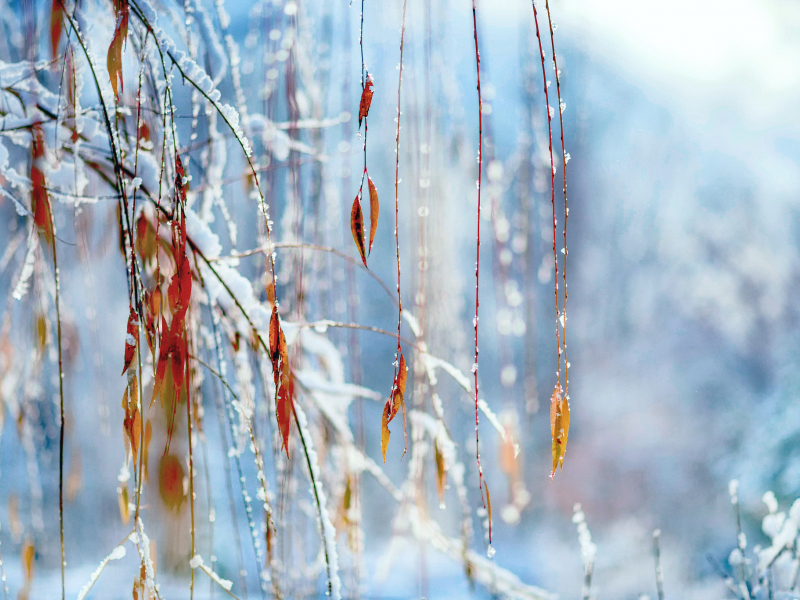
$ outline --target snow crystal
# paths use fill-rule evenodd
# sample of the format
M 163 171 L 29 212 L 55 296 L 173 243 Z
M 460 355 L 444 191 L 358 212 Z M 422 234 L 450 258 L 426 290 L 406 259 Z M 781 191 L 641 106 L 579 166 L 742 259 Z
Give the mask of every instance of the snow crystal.
M 13 298 L 17 300 L 21 300 L 27 292 L 29 288 L 30 278 L 33 273 L 36 254 L 36 250 L 38 247 L 38 236 L 34 228 L 31 233 L 28 240 L 28 247 L 26 253 L 25 260 L 19 278 L 12 293 Z
M 107 564 L 112 560 L 118 560 L 123 558 L 126 554 L 125 547 L 121 545 L 114 548 L 114 550 L 106 557 L 101 561 L 98 567 L 92 574 L 89 581 L 80 591 L 77 597 L 77 600 L 84 600 L 94 585 Z

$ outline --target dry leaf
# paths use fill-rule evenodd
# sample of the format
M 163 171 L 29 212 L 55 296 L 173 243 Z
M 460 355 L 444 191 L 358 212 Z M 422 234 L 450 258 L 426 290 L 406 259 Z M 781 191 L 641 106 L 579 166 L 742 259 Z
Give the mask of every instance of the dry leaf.
M 123 376 L 130 366 L 135 355 L 138 338 L 138 318 L 132 306 L 130 307 L 130 313 L 127 325 L 126 339 L 124 359 L 124 367 L 122 372 Z
M 288 347 L 281 327 L 276 305 L 274 305 L 270 321 L 269 338 L 270 358 L 272 362 L 274 381 L 276 389 L 276 418 L 282 442 L 282 446 L 285 450 L 288 458 L 288 450 L 291 419 L 293 411 L 293 380 L 289 366 Z
M 563 396 L 561 386 L 557 384 L 551 397 L 551 414 L 552 458 L 552 464 L 551 479 L 554 475 L 559 465 L 563 471 L 563 462 L 565 454 L 569 428 L 569 405 L 567 400 Z
M 382 454 L 384 463 L 386 462 L 386 454 L 391 433 L 388 426 L 390 419 L 389 415 L 391 414 L 392 408 L 392 402 L 391 399 L 385 404 L 382 414 L 381 439 Z
M 165 506 L 170 509 L 179 510 L 185 499 L 183 485 L 183 481 L 185 473 L 183 466 L 180 461 L 175 455 L 170 454 L 166 454 L 161 457 L 159 468 L 159 492 L 162 500 Z
M 129 9 L 128 0 L 114 0 L 116 20 L 114 34 L 107 55 L 107 67 L 111 83 L 117 102 L 119 102 L 123 87 L 122 64 L 122 56 L 123 46 L 127 37 L 129 17 Z
M 59 44 L 62 32 L 63 14 L 64 7 L 63 0 L 53 0 L 51 12 L 50 28 L 51 46 L 53 59 L 57 57 Z
M 387 425 L 394 419 L 398 412 L 402 409 L 405 443 L 404 456 L 407 450 L 407 432 L 406 409 L 404 397 L 407 379 L 407 366 L 401 349 L 399 349 L 399 358 L 398 369 L 393 384 L 391 394 L 385 405 L 382 418 L 382 433 L 381 437 L 383 458 L 385 463 L 386 457 L 386 453 L 391 433 Z
M 444 456 L 439 447 L 438 442 L 434 442 L 435 459 L 437 474 L 436 484 L 437 486 L 437 490 L 441 507 L 444 507 L 444 499 L 446 484 L 446 472 L 444 460 Z
M 370 199 L 370 229 L 368 253 L 371 253 L 371 248 L 372 248 L 378 224 L 379 212 L 379 202 L 377 190 L 371 178 L 368 177 L 368 183 Z
M 367 75 L 366 83 L 362 93 L 359 110 L 359 128 L 361 125 L 363 119 L 367 117 L 371 105 L 373 94 L 373 81 L 371 76 Z
M 26 587 L 28 587 L 32 581 L 34 572 L 35 548 L 33 542 L 29 540 L 26 540 L 21 549 L 21 561 L 24 567 L 25 583 Z
M 145 431 L 145 436 L 143 452 L 143 466 L 145 481 L 149 481 L 148 459 L 149 451 L 149 444 L 152 437 L 152 428 L 151 421 L 148 420 L 146 424 Z
M 121 488 L 118 491 L 118 501 L 122 523 L 127 525 L 130 520 L 130 515 L 129 496 L 127 488 L 127 484 L 123 484 Z
M 491 499 L 488 486 L 484 478 L 483 484 L 486 494 L 486 501 L 488 517 L 488 532 L 489 544 L 491 544 L 492 538 L 492 510 Z
M 31 199 L 34 223 L 43 234 L 50 245 L 53 241 L 53 229 L 51 209 L 49 198 L 47 191 L 43 167 L 43 160 L 45 152 L 44 138 L 40 125 L 35 125 L 32 129 L 32 158 L 30 174 L 31 184 Z
M 351 231 L 355 242 L 365 267 L 367 266 L 364 236 L 364 228 L 363 215 L 358 195 L 354 200 L 351 212 Z

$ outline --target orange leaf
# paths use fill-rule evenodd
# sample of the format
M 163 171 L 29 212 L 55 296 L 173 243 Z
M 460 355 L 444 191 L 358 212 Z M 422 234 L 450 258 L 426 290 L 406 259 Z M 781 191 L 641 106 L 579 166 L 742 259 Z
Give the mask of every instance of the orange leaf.
M 371 250 L 377 229 L 379 214 L 379 202 L 377 190 L 371 178 L 368 177 L 368 183 L 370 198 L 370 220 L 369 251 L 371 254 Z
M 35 555 L 35 548 L 32 541 L 26 540 L 21 549 L 21 561 L 23 564 L 24 569 L 26 586 L 30 584 L 33 578 L 33 570 Z
M 351 212 L 351 231 L 355 242 L 365 267 L 367 266 L 364 237 L 364 224 L 362 211 L 358 196 L 356 196 Z
M 483 484 L 486 494 L 486 499 L 488 518 L 488 530 L 489 544 L 491 544 L 492 536 L 492 512 L 491 499 L 488 486 L 484 478 Z
M 290 377 L 284 375 L 281 379 L 277 394 L 276 411 L 276 417 L 282 442 L 282 447 L 285 451 L 288 459 L 288 449 L 292 410 L 293 383 Z
M 563 396 L 561 386 L 557 384 L 551 397 L 551 412 L 550 416 L 551 424 L 552 446 L 552 464 L 551 479 L 554 475 L 558 466 L 560 466 L 562 470 L 565 453 L 569 427 L 569 405 L 567 400 Z
M 397 373 L 394 380 L 390 397 L 385 406 L 382 419 L 382 447 L 384 463 L 390 435 L 388 425 L 394 418 L 402 408 L 405 445 L 403 455 L 405 455 L 407 448 L 407 432 L 406 409 L 404 399 L 407 377 L 407 367 L 401 348 L 399 351 L 399 360 Z
M 128 0 L 114 0 L 116 17 L 116 21 L 114 33 L 107 55 L 107 67 L 109 74 L 111 83 L 117 102 L 119 102 L 121 93 L 123 89 L 122 64 L 122 50 L 127 37 L 129 14 Z
M 61 38 L 63 17 L 63 0 L 53 0 L 51 13 L 50 28 L 51 46 L 53 59 L 57 56 L 60 39 Z
M 131 306 L 127 327 L 124 361 L 124 367 L 122 372 L 123 376 L 130 366 L 134 357 L 137 346 L 138 336 L 138 318 L 133 308 Z
M 138 408 L 134 408 L 132 412 L 127 415 L 124 420 L 124 429 L 130 441 L 131 451 L 135 470 L 137 463 L 138 452 L 141 435 L 141 415 Z
M 441 507 L 444 508 L 444 499 L 446 483 L 446 472 L 444 460 L 444 456 L 439 447 L 438 442 L 434 442 L 435 459 L 437 474 L 436 485 Z
M 367 75 L 366 83 L 362 93 L 359 110 L 359 127 L 360 127 L 363 119 L 367 117 L 371 105 L 373 94 L 373 85 L 372 76 Z
M 407 377 L 407 367 L 401 348 L 399 354 L 399 363 L 396 387 L 400 390 L 401 395 L 404 399 Z
M 381 438 L 382 455 L 384 463 L 386 462 L 386 454 L 391 433 L 388 427 L 388 424 L 391 419 L 390 414 L 392 410 L 392 398 L 386 402 L 382 415 Z
M 277 307 L 273 306 L 269 329 L 269 343 L 271 359 L 274 363 L 278 354 L 279 346 L 279 339 L 281 331 Z
M 175 455 L 170 454 L 166 454 L 161 457 L 159 468 L 159 492 L 162 500 L 165 506 L 170 509 L 178 510 L 186 499 L 183 490 L 184 469 L 180 461 Z
M 150 441 L 152 437 L 152 428 L 151 421 L 148 420 L 146 424 L 145 431 L 145 436 L 143 452 L 143 462 L 144 476 L 146 481 L 149 481 L 148 463 L 149 447 Z

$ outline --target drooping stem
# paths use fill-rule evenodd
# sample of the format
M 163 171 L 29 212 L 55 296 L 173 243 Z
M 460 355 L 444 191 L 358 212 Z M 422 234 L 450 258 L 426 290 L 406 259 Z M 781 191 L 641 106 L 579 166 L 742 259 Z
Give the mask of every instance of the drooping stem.
M 546 9 L 551 41 L 551 49 L 556 82 L 560 133 L 562 154 L 562 163 L 564 206 L 563 245 L 563 258 L 562 279 L 564 288 L 563 293 L 563 309 L 561 315 L 562 340 L 564 371 L 564 398 L 569 402 L 569 393 L 568 388 L 569 384 L 568 375 L 569 363 L 567 357 L 566 328 L 567 281 L 566 277 L 567 255 L 567 223 L 568 215 L 567 192 L 567 181 L 566 166 L 568 161 L 564 141 L 563 111 L 564 107 L 560 90 L 560 76 L 554 42 L 554 29 L 549 4 L 549 0 L 545 0 Z M 559 369 L 561 363 L 559 360 Z
M 545 55 L 539 30 L 537 9 L 534 1 L 532 1 L 533 11 L 542 69 L 543 82 L 548 122 L 548 139 L 551 173 L 551 192 L 553 239 L 554 277 L 554 290 L 556 309 L 556 327 L 558 350 L 558 386 L 561 387 L 561 357 L 562 353 L 559 300 L 558 293 L 558 265 L 556 245 L 556 233 L 557 225 L 555 211 L 555 170 L 552 139 L 552 122 L 553 112 L 549 102 L 548 82 L 546 78 L 545 63 Z
M 64 379 L 62 351 L 62 326 L 60 312 L 60 277 L 57 258 L 55 220 L 51 210 L 50 218 L 51 222 L 51 246 L 53 254 L 55 289 L 55 301 L 57 325 L 57 336 L 59 383 L 60 430 L 59 437 L 59 525 L 60 535 L 62 600 L 65 600 L 65 571 L 66 563 L 65 558 L 64 535 L 63 483 L 65 424 L 64 393 L 63 389 Z
M 396 126 L 396 162 L 395 185 L 395 229 L 396 249 L 397 271 L 397 291 L 398 313 L 397 336 L 397 345 L 394 366 L 394 380 L 396 383 L 397 379 L 401 349 L 400 343 L 401 337 L 402 309 L 401 284 L 400 253 L 399 246 L 399 155 L 401 116 L 401 92 L 403 68 L 404 40 L 406 18 L 407 0 L 403 1 L 403 12 L 401 28 L 399 73 L 398 82 L 397 109 Z M 394 388 L 391 393 L 394 394 Z
M 484 507 L 486 507 L 486 501 L 484 497 L 484 480 L 480 457 L 479 434 L 479 394 L 478 371 L 478 357 L 479 353 L 478 340 L 479 306 L 479 281 L 480 247 L 481 195 L 482 151 L 482 102 L 480 72 L 480 56 L 478 42 L 477 21 L 476 0 L 472 0 L 473 28 L 475 48 L 477 83 L 478 105 L 479 141 L 478 154 L 478 176 L 477 185 L 478 195 L 477 218 L 476 257 L 475 278 L 476 282 L 475 295 L 475 315 L 473 323 L 474 329 L 474 363 L 472 368 L 474 379 L 475 425 L 476 449 L 476 458 L 479 476 L 479 486 Z M 492 530 L 491 515 L 489 521 L 489 542 L 491 545 Z

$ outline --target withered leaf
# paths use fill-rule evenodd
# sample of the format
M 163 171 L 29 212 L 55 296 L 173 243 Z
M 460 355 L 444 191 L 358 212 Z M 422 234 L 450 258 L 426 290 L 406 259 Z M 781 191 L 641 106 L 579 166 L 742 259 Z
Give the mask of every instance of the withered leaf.
M 390 398 L 386 403 L 382 412 L 381 439 L 382 454 L 384 463 L 386 462 L 386 454 L 391 433 L 388 427 L 388 424 L 390 420 L 390 415 L 392 411 L 392 401 Z
M 363 119 L 367 117 L 371 105 L 373 94 L 373 81 L 371 76 L 367 75 L 366 83 L 362 93 L 359 110 L 359 128 L 361 125 Z
M 127 326 L 124 359 L 124 366 L 122 372 L 123 376 L 130 366 L 133 360 L 137 346 L 138 336 L 138 318 L 132 306 L 131 307 Z
M 370 230 L 368 252 L 370 254 L 373 244 L 378 225 L 379 211 L 380 210 L 377 190 L 372 179 L 368 177 L 368 183 L 370 199 Z
M 34 570 L 35 548 L 33 542 L 29 540 L 26 540 L 21 549 L 21 561 L 24 567 L 25 581 L 26 586 L 29 586 L 32 581 Z
M 53 226 L 50 202 L 46 187 L 45 177 L 42 164 L 45 152 L 43 134 L 40 126 L 36 125 L 32 129 L 32 158 L 30 174 L 31 184 L 31 199 L 34 222 L 37 227 L 44 235 L 49 245 L 53 243 Z
M 565 454 L 569 428 L 569 406 L 568 402 L 564 397 L 560 384 L 556 384 L 551 399 L 551 409 L 550 413 L 552 444 L 552 462 L 551 479 L 554 475 L 559 465 L 563 471 L 563 462 Z
M 269 329 L 269 339 L 270 357 L 273 368 L 273 374 L 276 391 L 276 418 L 282 442 L 282 446 L 288 456 L 288 450 L 291 419 L 293 411 L 293 397 L 294 393 L 293 380 L 289 364 L 288 348 L 284 333 L 281 327 L 276 304 L 273 308 Z
M 367 266 L 365 246 L 364 235 L 364 228 L 363 215 L 358 195 L 354 200 L 351 212 L 351 231 L 355 242 L 365 267 Z
M 183 481 L 185 473 L 183 466 L 180 461 L 175 455 L 170 454 L 166 454 L 161 457 L 159 468 L 159 493 L 164 504 L 168 509 L 179 510 L 185 499 L 183 487 Z
M 486 494 L 486 499 L 488 518 L 488 534 L 489 544 L 491 544 L 492 536 L 492 510 L 491 499 L 488 486 L 484 478 L 483 484 Z
M 58 49 L 62 31 L 63 13 L 63 0 L 53 0 L 52 4 L 50 26 L 51 48 L 53 58 L 56 58 L 58 54 Z
M 145 435 L 143 453 L 143 466 L 145 481 L 149 481 L 148 457 L 149 453 L 149 446 L 152 436 L 152 425 L 149 419 L 146 424 L 145 431 Z
M 129 17 L 129 9 L 128 0 L 114 0 L 116 20 L 114 34 L 107 55 L 107 67 L 111 83 L 117 102 L 119 102 L 123 87 L 122 64 L 122 56 L 123 46 L 127 38 Z
M 398 412 L 402 409 L 405 445 L 403 455 L 405 455 L 407 448 L 407 432 L 406 409 L 404 398 L 407 378 L 407 366 L 401 349 L 399 349 L 399 358 L 398 367 L 389 400 L 387 400 L 383 413 L 382 422 L 382 434 L 381 438 L 384 463 L 389 440 L 391 433 L 387 425 L 394 419 Z
M 439 447 L 438 441 L 434 441 L 435 460 L 437 475 L 436 482 L 440 505 L 444 506 L 444 499 L 446 483 L 446 471 L 445 467 L 444 456 Z

